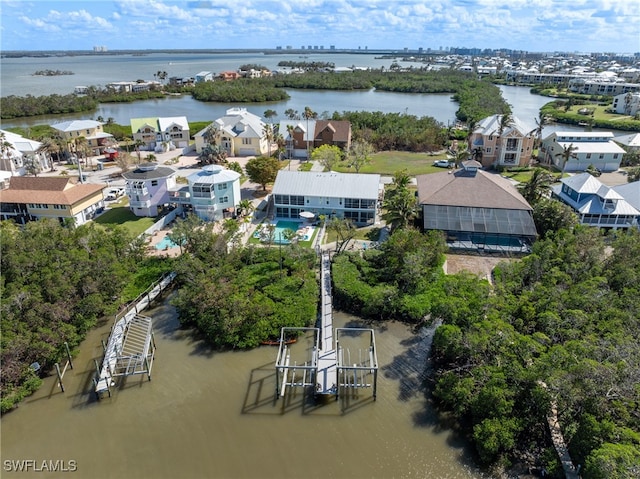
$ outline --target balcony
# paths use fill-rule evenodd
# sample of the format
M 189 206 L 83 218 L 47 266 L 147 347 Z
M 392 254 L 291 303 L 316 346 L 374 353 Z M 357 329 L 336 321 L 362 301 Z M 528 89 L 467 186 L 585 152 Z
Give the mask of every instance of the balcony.
M 149 208 L 151 207 L 151 203 L 150 199 L 145 201 L 130 201 L 130 207 L 135 208 Z
M 143 196 L 147 196 L 149 193 L 148 189 L 144 186 L 140 187 L 135 187 L 128 185 L 125 188 L 125 193 L 130 197 L 135 197 L 135 195 Z

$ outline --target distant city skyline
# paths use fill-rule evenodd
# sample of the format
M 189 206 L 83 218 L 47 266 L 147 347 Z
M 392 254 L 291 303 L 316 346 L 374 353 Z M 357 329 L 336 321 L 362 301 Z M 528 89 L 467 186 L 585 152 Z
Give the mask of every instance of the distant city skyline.
M 243 49 L 308 48 L 341 49 L 436 50 L 450 48 L 508 49 L 535 52 L 599 52 L 640 53 L 640 11 L 637 0 L 417 0 L 279 0 L 246 0 L 236 3 L 223 0 L 179 1 L 162 0 L 36 1 L 1 0 L 1 38 L 3 51 L 92 50 L 96 47 L 111 50 L 174 49 Z

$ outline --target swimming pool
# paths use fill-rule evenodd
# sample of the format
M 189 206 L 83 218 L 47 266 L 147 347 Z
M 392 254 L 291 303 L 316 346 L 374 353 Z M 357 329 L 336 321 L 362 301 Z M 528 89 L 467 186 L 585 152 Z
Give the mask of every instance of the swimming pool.
M 301 223 L 293 221 L 279 220 L 275 225 L 274 235 L 273 243 L 278 244 L 288 244 L 291 242 L 285 238 L 285 230 L 291 230 L 295 232 L 300 228 Z M 258 238 L 261 237 L 261 232 L 262 231 L 258 230 L 254 233 L 254 237 Z M 264 225 L 262 230 L 266 230 L 266 225 Z
M 179 246 L 171 240 L 168 236 L 164 236 L 161 241 L 154 246 L 158 250 L 165 250 L 171 248 Z

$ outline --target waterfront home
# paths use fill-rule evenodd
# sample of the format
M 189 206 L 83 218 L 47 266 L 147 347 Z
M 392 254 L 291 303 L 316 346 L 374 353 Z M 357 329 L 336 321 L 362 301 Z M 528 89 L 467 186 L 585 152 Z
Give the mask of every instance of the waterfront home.
M 635 133 L 631 134 L 623 135 L 614 137 L 614 141 L 618 144 L 622 146 L 626 151 L 631 152 L 633 151 L 640 152 L 640 133 Z
M 308 119 L 310 120 L 285 120 L 281 121 L 278 127 L 278 132 L 285 140 L 287 156 L 291 158 L 307 158 L 308 154 L 315 148 L 325 145 L 330 145 L 337 146 L 347 152 L 351 145 L 352 133 L 350 121 L 320 120 Z
M 625 185 L 621 188 L 612 188 L 605 185 L 589 173 L 582 173 L 561 180 L 561 184 L 552 186 L 552 196 L 568 205 L 577 213 L 582 224 L 599 227 L 616 229 L 637 226 L 640 219 L 640 211 L 624 198 L 627 194 L 631 200 L 637 203 L 640 192 L 640 183 L 636 182 Z
M 226 169 L 219 165 L 208 165 L 187 177 L 188 185 L 177 185 L 169 190 L 169 201 L 174 204 L 181 205 L 185 212 L 192 211 L 200 218 L 206 221 L 217 221 L 231 216 L 235 211 L 235 206 L 241 201 L 240 182 L 240 174 L 232 170 Z
M 200 83 L 208 81 L 213 81 L 214 77 L 213 73 L 208 71 L 201 71 L 195 75 L 195 84 Z
M 73 120 L 49 125 L 53 128 L 58 131 L 59 135 L 67 142 L 70 151 L 76 151 L 75 139 L 83 137 L 87 140 L 88 145 L 92 150 L 92 154 L 95 156 L 101 155 L 104 151 L 114 140 L 113 135 L 103 131 L 103 123 L 92 120 Z
M 41 171 L 49 167 L 49 162 L 44 153 L 37 152 L 41 146 L 40 142 L 23 137 L 20 135 L 4 130 L 0 130 L 2 137 L 3 146 L 0 158 L 0 171 L 6 171 L 12 176 L 21 176 L 26 174 L 25 160 L 30 159 L 34 159 Z
M 130 120 L 131 129 L 134 141 L 141 141 L 145 144 L 144 149 L 160 152 L 164 152 L 177 148 L 187 148 L 190 138 L 190 128 L 186 116 L 180 116 L 178 117 L 167 117 L 135 118 Z
M 609 172 L 618 170 L 625 150 L 613 141 L 613 132 L 591 132 L 557 131 L 543 139 L 540 150 L 543 161 L 548 164 L 554 164 L 560 171 L 577 172 L 585 171 L 590 165 L 603 172 Z M 570 158 L 565 163 L 565 159 L 562 155 L 564 151 L 568 151 L 569 147 L 573 150 Z
M 118 82 L 112 82 L 107 84 L 106 87 L 117 92 L 126 93 L 134 93 L 148 91 L 152 89 L 157 89 L 162 87 L 162 83 L 157 81 L 120 81 Z
M 483 167 L 488 168 L 523 166 L 528 166 L 532 158 L 534 139 L 534 129 L 513 115 L 509 123 L 501 128 L 502 115 L 493 115 L 481 120 L 477 125 L 470 138 L 470 154 L 479 153 L 475 155 L 475 159 L 481 162 Z
M 624 115 L 635 116 L 640 110 L 640 92 L 626 93 L 614 96 L 612 103 L 611 108 L 614 112 Z
M 479 162 L 471 160 L 463 163 L 462 168 L 458 170 L 417 176 L 418 199 L 422 214 L 423 227 L 425 231 L 436 230 L 445 232 L 447 245 L 452 249 L 499 253 L 528 253 L 537 234 L 532 214 L 532 208 L 510 181 L 496 174 L 483 171 Z
M 383 195 L 383 187 L 380 181 L 380 175 L 374 174 L 349 174 L 334 172 L 307 172 L 280 170 L 274 184 L 271 197 L 276 218 L 282 218 L 301 219 L 300 213 L 305 212 L 313 213 L 317 216 L 337 217 L 350 219 L 354 224 L 362 226 L 375 224 L 378 213 L 378 207 Z
M 224 81 L 229 81 L 236 80 L 240 78 L 241 78 L 241 74 L 237 72 L 233 71 L 222 71 L 218 76 L 218 78 Z
M 70 219 L 77 225 L 81 225 L 92 219 L 97 210 L 104 207 L 103 189 L 108 185 L 104 184 L 77 184 L 69 177 L 13 177 L 8 189 L 0 191 L 0 211 L 2 220 L 11 219 L 21 224 L 31 220 L 45 218 L 58 219 L 63 225 Z
M 211 124 L 194 135 L 196 152 L 201 153 L 204 147 L 208 145 L 209 140 L 209 131 L 213 132 L 213 141 L 219 146 L 230 156 L 259 156 L 268 153 L 269 149 L 264 133 L 266 125 L 259 116 L 249 112 L 244 108 L 231 108 L 226 111 L 226 115 L 217 119 Z
M 134 170 L 123 173 L 122 176 L 126 179 L 125 192 L 129 199 L 129 206 L 131 211 L 137 216 L 141 216 L 154 217 L 158 215 L 163 205 L 170 203 L 169 191 L 175 189 L 176 183 L 175 177 L 176 173 L 174 169 L 170 167 L 161 167 L 156 163 L 142 163 Z

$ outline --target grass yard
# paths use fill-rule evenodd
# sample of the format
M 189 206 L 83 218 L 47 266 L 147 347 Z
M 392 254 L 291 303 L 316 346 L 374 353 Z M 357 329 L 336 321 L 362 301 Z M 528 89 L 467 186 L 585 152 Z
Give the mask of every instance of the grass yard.
M 446 169 L 433 166 L 434 161 L 441 159 L 448 159 L 445 153 L 434 155 L 423 153 L 418 153 L 398 151 L 385 151 L 374 153 L 371 157 L 371 162 L 360 169 L 360 173 L 375 173 L 387 176 L 392 176 L 398 171 L 406 169 L 410 176 L 422 174 L 446 171 Z M 350 173 L 355 173 L 354 168 L 348 168 L 345 163 L 341 163 L 334 168 L 335 171 Z
M 101 215 L 94 219 L 95 223 L 105 226 L 112 225 L 120 225 L 124 227 L 137 237 L 154 224 L 155 220 L 154 218 L 144 217 L 137 217 L 126 207 L 115 207 L 107 210 Z
M 587 108 L 594 111 L 593 118 L 596 120 L 607 120 L 611 121 L 634 120 L 631 116 L 614 113 L 610 113 L 604 110 L 610 108 L 610 105 L 587 104 L 585 105 L 574 105 L 569 109 L 568 113 L 579 114 L 579 110 L 583 108 Z M 589 115 L 579 115 L 584 117 L 586 122 L 591 116 Z

